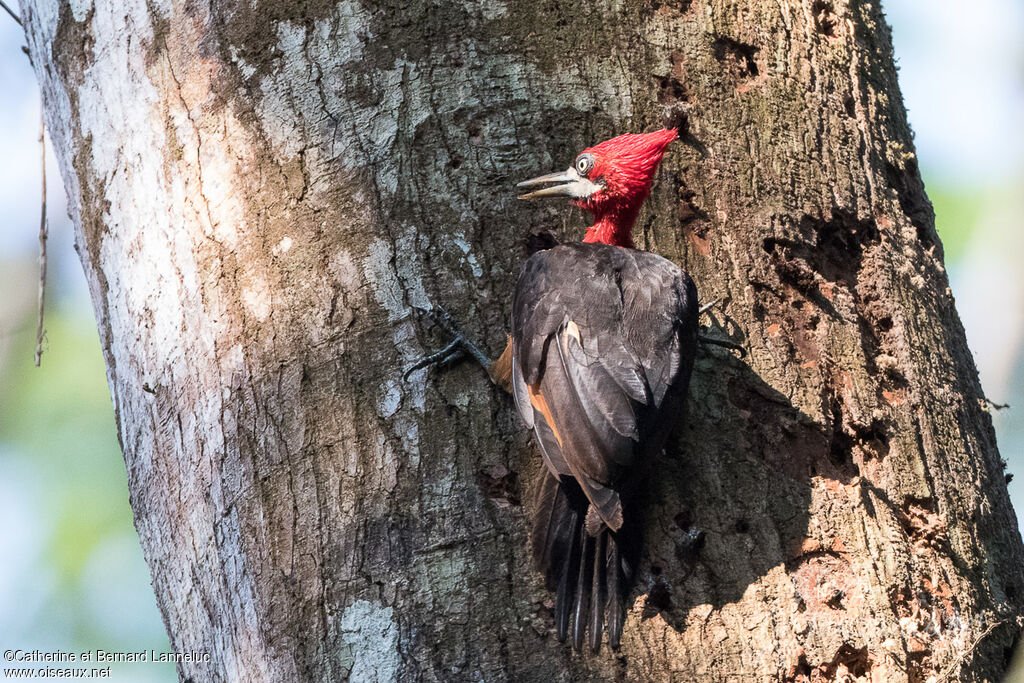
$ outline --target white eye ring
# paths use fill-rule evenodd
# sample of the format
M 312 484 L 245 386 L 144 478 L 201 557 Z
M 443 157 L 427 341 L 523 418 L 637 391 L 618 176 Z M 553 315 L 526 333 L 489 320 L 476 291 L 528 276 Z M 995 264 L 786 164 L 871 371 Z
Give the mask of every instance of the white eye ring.
M 594 167 L 594 160 L 592 155 L 588 154 L 580 154 L 575 161 L 575 169 L 581 176 L 586 177 Z

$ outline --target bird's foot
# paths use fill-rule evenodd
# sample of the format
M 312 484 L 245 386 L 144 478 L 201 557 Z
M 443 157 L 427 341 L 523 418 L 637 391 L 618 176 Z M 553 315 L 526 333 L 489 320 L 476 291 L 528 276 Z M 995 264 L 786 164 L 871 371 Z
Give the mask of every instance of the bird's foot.
M 741 358 L 746 356 L 746 349 L 740 344 L 729 340 L 698 334 L 697 337 L 701 343 L 719 346 L 731 349 L 737 351 Z
M 467 338 L 460 330 L 450 315 L 438 306 L 429 310 L 415 307 L 416 311 L 427 316 L 451 338 L 450 342 L 442 349 L 426 356 L 417 361 L 406 370 L 403 376 L 406 380 L 414 371 L 430 366 L 443 366 L 461 359 L 467 355 L 471 357 L 485 369 L 490 365 L 490 360 L 480 347 Z
M 698 334 L 698 339 L 701 343 L 715 345 L 731 349 L 739 352 L 741 358 L 746 356 L 746 351 L 743 346 L 730 340 Z M 719 297 L 706 304 L 700 306 L 698 310 L 698 316 L 702 315 L 711 309 L 723 300 L 723 297 Z

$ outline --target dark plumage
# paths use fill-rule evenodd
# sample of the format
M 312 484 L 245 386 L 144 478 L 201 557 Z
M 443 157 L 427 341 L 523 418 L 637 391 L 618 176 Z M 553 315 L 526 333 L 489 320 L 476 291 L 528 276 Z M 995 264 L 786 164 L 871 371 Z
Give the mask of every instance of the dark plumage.
M 513 306 L 511 343 L 511 382 L 516 404 L 526 425 L 534 430 L 548 471 L 541 485 L 532 541 L 536 564 L 557 596 L 556 631 L 561 640 L 571 631 L 578 650 L 589 628 L 591 649 L 599 648 L 606 606 L 609 642 L 618 648 L 623 625 L 625 599 L 632 585 L 641 543 L 640 492 L 649 465 L 661 450 L 672 424 L 671 418 L 686 392 L 697 341 L 697 294 L 691 279 L 672 262 L 654 254 L 606 244 L 567 244 L 536 252 L 524 265 L 517 284 Z
M 686 392 L 697 344 L 697 294 L 692 281 L 680 268 L 660 256 L 632 249 L 632 228 L 666 148 L 677 136 L 675 129 L 621 135 L 584 150 L 569 169 L 522 181 L 518 186 L 529 190 L 519 198 L 564 197 L 595 216 L 582 244 L 559 245 L 549 232 L 529 236 L 525 245 L 529 257 L 521 271 L 514 295 L 511 331 L 505 351 L 493 362 L 452 325 L 446 314 L 433 315 L 454 337 L 448 346 L 413 365 L 407 373 L 431 363 L 443 363 L 466 353 L 485 366 L 496 384 L 513 393 L 522 420 L 535 434 L 545 462 L 531 537 L 536 565 L 556 595 L 556 634 L 563 642 L 571 631 L 577 651 L 589 630 L 591 650 L 598 650 L 606 626 L 611 646 L 618 649 L 623 629 L 626 598 L 632 586 L 642 544 L 642 499 L 648 470 L 664 445 L 673 417 Z

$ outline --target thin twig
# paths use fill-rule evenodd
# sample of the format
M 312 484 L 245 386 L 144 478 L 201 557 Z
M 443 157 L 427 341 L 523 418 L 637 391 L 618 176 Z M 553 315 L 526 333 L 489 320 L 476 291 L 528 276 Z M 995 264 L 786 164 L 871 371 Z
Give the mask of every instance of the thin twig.
M 1010 408 L 1010 404 L 999 404 L 985 397 L 981 397 L 979 401 L 983 410 L 990 412 L 993 410 L 998 411 Z
M 721 301 L 722 301 L 722 297 L 720 297 L 715 299 L 708 303 L 701 306 L 698 311 L 698 316 L 702 315 L 706 312 L 712 308 Z
M 39 234 L 39 270 L 37 342 L 35 352 L 35 366 L 40 367 L 45 332 L 44 327 L 44 309 L 47 263 L 47 241 L 48 233 L 47 210 L 46 175 L 45 119 L 41 110 L 40 117 L 40 127 L 41 171 L 42 181 L 41 188 L 41 210 Z
M 23 26 L 23 23 L 19 16 L 2 0 L 0 0 L 0 7 L 2 7 L 19 25 Z
M 967 659 L 975 654 L 982 641 L 997 628 L 1015 619 L 1012 616 L 996 622 L 990 623 L 986 629 L 976 638 L 970 646 L 956 657 L 936 679 L 937 683 L 943 683 L 951 679 L 952 675 L 965 663 Z M 1020 623 L 1021 617 L 1017 616 L 1015 620 Z

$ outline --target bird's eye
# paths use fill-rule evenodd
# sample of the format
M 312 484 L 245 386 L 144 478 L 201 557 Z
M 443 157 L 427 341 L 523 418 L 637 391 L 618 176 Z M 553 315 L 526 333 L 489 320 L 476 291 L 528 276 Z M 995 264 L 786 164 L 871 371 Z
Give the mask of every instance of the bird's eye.
M 582 154 L 575 160 L 575 169 L 580 175 L 586 177 L 594 167 L 594 159 L 592 155 L 588 154 Z

